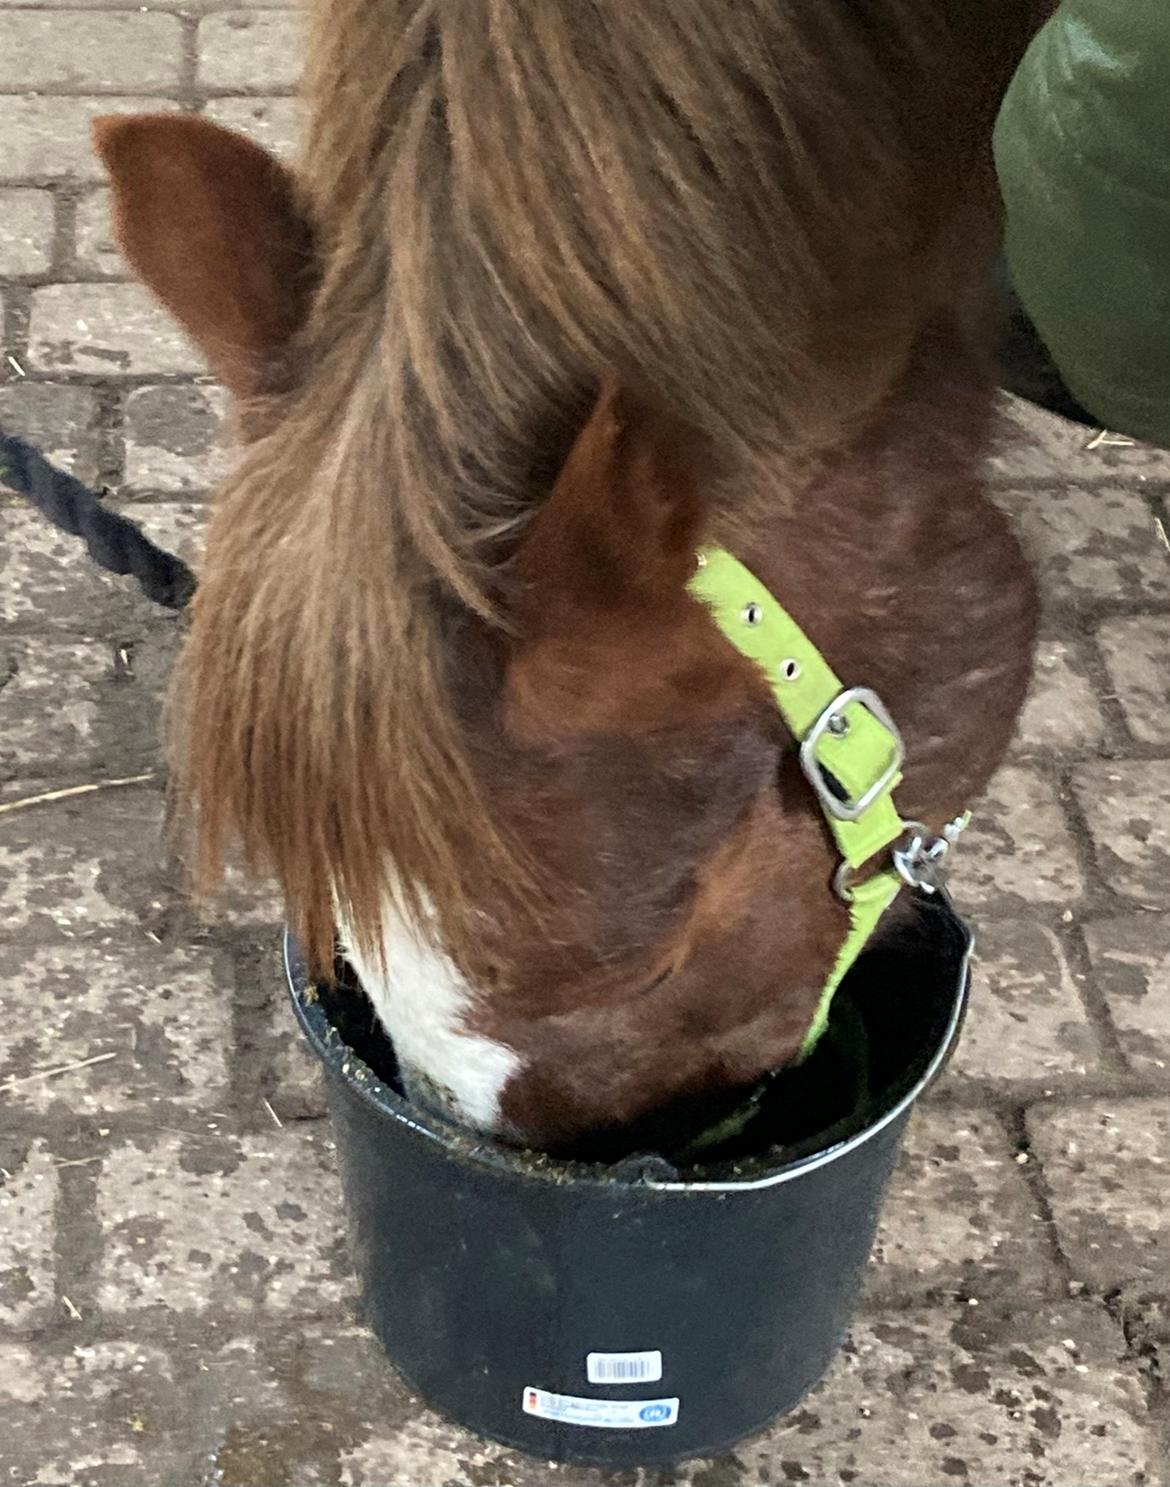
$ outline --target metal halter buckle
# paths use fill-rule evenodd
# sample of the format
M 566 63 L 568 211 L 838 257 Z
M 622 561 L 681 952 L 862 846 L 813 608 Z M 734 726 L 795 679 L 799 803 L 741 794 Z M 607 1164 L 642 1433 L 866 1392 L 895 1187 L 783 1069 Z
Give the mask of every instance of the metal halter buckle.
M 878 695 L 870 688 L 856 687 L 844 691 L 827 706 L 803 740 L 800 750 L 801 767 L 825 811 L 838 820 L 857 821 L 893 782 L 900 771 L 905 755 L 903 740 L 893 719 Z M 893 760 L 879 778 L 855 801 L 839 800 L 827 783 L 824 770 L 816 756 L 816 745 L 824 735 L 847 723 L 844 711 L 854 702 L 860 703 L 890 734 L 894 747 Z

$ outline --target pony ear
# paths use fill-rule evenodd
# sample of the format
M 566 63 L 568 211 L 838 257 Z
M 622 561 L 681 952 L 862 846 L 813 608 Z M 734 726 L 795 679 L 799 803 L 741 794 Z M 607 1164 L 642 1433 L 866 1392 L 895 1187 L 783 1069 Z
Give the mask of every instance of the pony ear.
M 573 446 L 548 498 L 529 526 L 513 564 L 519 632 L 533 638 L 559 622 L 558 616 L 579 620 L 625 610 L 678 604 L 693 568 L 702 514 L 700 440 L 615 385 L 607 385 Z
M 509 662 L 505 699 L 507 724 L 515 734 L 536 739 L 585 732 L 652 729 L 726 703 L 729 652 L 705 610 L 688 596 L 706 504 L 702 492 L 710 477 L 701 441 L 620 390 L 607 387 L 572 449 L 546 503 L 534 517 L 511 564 L 509 616 L 516 639 Z
M 112 178 L 116 234 L 128 262 L 202 349 L 211 367 L 232 393 L 245 398 L 280 386 L 284 354 L 305 313 L 315 271 L 311 230 L 298 208 L 293 177 L 271 155 L 242 136 L 197 117 L 163 115 L 98 118 L 94 125 L 95 145 Z

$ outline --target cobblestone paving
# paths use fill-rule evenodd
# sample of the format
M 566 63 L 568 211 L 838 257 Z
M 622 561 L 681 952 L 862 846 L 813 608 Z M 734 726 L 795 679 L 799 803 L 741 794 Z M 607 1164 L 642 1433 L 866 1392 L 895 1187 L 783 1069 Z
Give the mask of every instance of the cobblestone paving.
M 1083 432 L 1012 407 L 993 475 L 1041 567 L 1048 610 L 1040 670 L 1014 756 L 994 785 L 966 851 L 960 895 L 982 928 L 978 993 L 960 1055 L 913 1124 L 852 1338 L 829 1377 L 796 1414 L 728 1457 L 669 1471 L 613 1473 L 551 1468 L 479 1442 L 430 1414 L 394 1377 L 356 1319 L 322 1093 L 283 1009 L 273 900 L 241 892 L 212 925 L 188 908 L 159 845 L 158 710 L 179 627 L 0 490 L 0 805 L 87 782 L 150 778 L 0 814 L 0 1483 L 7 1487 L 314 1487 L 531 1487 L 557 1481 L 568 1487 L 736 1487 L 750 1483 L 1103 1487 L 1170 1482 L 1170 931 L 1159 914 L 1170 905 L 1170 555 L 1165 536 L 1170 455 Z M 293 135 L 297 27 L 286 10 L 261 7 L 12 3 L 0 0 L 0 422 L 115 494 L 163 544 L 197 552 L 205 493 L 216 477 L 222 398 L 183 339 L 122 271 L 86 123 L 96 111 L 173 108 L 205 112 L 283 151 Z

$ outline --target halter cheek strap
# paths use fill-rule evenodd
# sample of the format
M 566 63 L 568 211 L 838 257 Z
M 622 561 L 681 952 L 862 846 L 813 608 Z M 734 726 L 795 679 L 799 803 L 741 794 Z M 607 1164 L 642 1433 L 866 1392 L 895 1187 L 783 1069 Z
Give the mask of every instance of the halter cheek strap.
M 845 689 L 814 645 L 752 572 L 724 549 L 706 547 L 698 554 L 698 567 L 689 591 L 708 606 L 724 637 L 764 671 L 783 720 L 799 746 L 801 763 L 843 859 L 832 885 L 850 909 L 850 928 L 825 986 L 799 1055 L 803 1059 L 814 1048 L 827 1023 L 833 995 L 875 931 L 881 917 L 905 884 L 935 891 L 934 872 L 968 818 L 953 823 L 937 838 L 918 823 L 903 822 L 892 796 L 902 777 L 903 742 L 896 726 L 878 696 L 867 688 Z M 888 854 L 888 865 L 853 884 L 852 877 L 881 854 Z

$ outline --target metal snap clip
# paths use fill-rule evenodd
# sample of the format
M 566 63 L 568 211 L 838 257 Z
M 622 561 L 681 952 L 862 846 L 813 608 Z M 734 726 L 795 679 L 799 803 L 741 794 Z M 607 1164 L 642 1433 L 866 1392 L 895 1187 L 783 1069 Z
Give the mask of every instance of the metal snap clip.
M 935 836 L 921 822 L 906 822 L 904 826 L 904 845 L 895 846 L 892 851 L 892 861 L 899 875 L 907 885 L 929 894 L 935 893 L 942 885 L 944 861 L 951 847 L 951 841 L 943 836 Z

